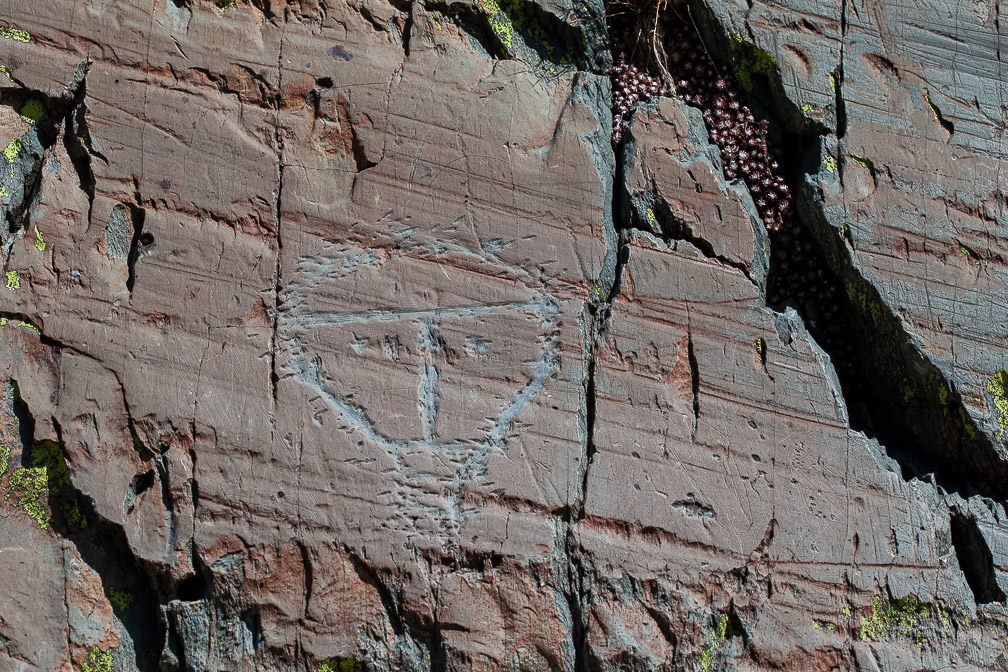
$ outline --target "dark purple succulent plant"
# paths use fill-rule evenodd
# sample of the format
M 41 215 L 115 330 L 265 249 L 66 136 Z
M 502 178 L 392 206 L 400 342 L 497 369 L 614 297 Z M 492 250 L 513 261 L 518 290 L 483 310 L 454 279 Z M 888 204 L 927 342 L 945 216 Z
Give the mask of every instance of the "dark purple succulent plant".
M 676 96 L 688 105 L 700 108 L 711 140 L 721 151 L 725 177 L 730 180 L 741 179 L 748 187 L 758 210 L 768 230 L 779 231 L 791 206 L 789 189 L 783 178 L 780 163 L 767 145 L 768 121 L 756 119 L 751 110 L 740 98 L 737 87 L 730 76 L 720 74 L 693 26 L 676 18 L 674 13 L 668 20 L 664 33 L 671 48 L 667 65 L 668 79 L 648 72 L 646 66 L 631 55 L 639 52 L 652 53 L 635 43 L 628 32 L 615 32 L 613 42 L 614 62 L 609 71 L 613 94 L 613 143 L 620 143 L 626 121 L 637 103 L 661 96 Z

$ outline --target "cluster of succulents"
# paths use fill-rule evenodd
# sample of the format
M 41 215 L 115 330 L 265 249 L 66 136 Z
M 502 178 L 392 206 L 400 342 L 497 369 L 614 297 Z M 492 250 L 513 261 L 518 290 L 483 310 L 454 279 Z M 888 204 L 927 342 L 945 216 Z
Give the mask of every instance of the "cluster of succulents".
M 846 309 L 847 299 L 843 292 L 843 287 L 823 259 L 821 249 L 806 227 L 792 226 L 781 232 L 771 249 L 773 257 L 771 266 L 774 270 L 768 284 L 767 304 L 782 310 L 789 302 L 798 310 L 813 337 L 830 355 L 847 395 L 851 398 L 862 398 L 864 390 L 860 387 L 865 382 L 859 372 L 859 359 L 852 333 L 851 317 Z
M 656 97 L 672 95 L 671 87 L 661 81 L 660 77 L 650 74 L 643 68 L 634 63 L 624 50 L 614 52 L 614 61 L 608 72 L 612 82 L 613 132 L 613 142 L 618 143 L 621 139 L 624 122 L 638 101 L 646 101 Z
M 622 136 L 624 123 L 637 103 L 654 97 L 677 95 L 685 104 L 701 108 L 711 141 L 722 151 L 724 175 L 729 180 L 742 179 L 748 187 L 766 227 L 771 231 L 779 231 L 790 208 L 790 192 L 784 180 L 779 158 L 767 145 L 768 121 L 756 119 L 752 111 L 740 98 L 737 87 L 730 75 L 720 73 L 710 57 L 694 27 L 671 18 L 666 29 L 669 46 L 674 47 L 666 67 L 671 81 L 650 73 L 627 54 L 646 51 L 626 32 L 614 32 L 614 63 L 609 72 L 613 90 L 614 142 L 618 143 Z

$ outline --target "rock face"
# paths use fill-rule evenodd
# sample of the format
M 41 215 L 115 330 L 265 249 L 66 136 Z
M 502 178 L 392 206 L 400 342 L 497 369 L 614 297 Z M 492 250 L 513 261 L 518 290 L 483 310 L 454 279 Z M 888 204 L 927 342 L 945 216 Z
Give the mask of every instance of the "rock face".
M 743 182 L 728 181 L 699 111 L 671 97 L 638 104 L 614 148 L 605 15 L 602 3 L 461 3 L 153 0 L 6 5 L 0 26 L 3 248 L 0 360 L 0 669 L 29 670 L 791 670 L 1008 669 L 1008 376 L 1005 372 L 1006 198 L 999 9 L 993 3 L 957 9 L 878 2 L 684 5 L 724 73 L 739 82 L 788 158 L 796 211 L 781 234 L 768 234 Z

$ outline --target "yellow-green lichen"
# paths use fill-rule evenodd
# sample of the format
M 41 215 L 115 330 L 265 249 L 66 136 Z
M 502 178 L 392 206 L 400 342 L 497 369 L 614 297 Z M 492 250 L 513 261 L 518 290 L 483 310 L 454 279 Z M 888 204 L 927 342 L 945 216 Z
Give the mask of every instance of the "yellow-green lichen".
M 28 123 L 37 124 L 44 117 L 45 109 L 41 100 L 35 99 L 31 99 L 22 106 L 20 113 L 22 120 Z
M 871 318 L 874 324 L 878 327 L 882 325 L 884 318 L 884 312 L 880 303 L 876 300 L 870 297 L 867 289 L 862 286 L 857 286 L 851 282 L 847 282 L 847 289 L 848 296 L 851 301 L 860 311 L 865 316 Z
M 965 244 L 960 244 L 960 251 L 965 257 L 979 268 L 987 261 L 981 258 L 975 251 Z
M 11 68 L 5 65 L 0 64 L 0 72 L 6 75 L 10 81 L 14 82 L 13 72 Z
M 841 239 L 852 243 L 852 239 L 851 232 L 849 225 L 845 222 L 841 224 L 840 231 L 840 235 Z
M 829 81 L 831 90 L 835 92 L 836 91 L 837 81 L 835 73 L 831 72 L 829 74 Z
M 46 440 L 35 444 L 26 463 L 11 474 L 4 497 L 5 502 L 13 497 L 16 507 L 21 509 L 44 529 L 49 527 L 52 519 L 45 506 L 50 494 L 58 492 L 70 483 L 69 472 L 60 448 L 55 442 Z
M 236 0 L 215 0 L 215 5 L 218 11 L 223 14 L 227 9 L 236 7 Z
M 768 76 L 775 63 L 774 56 L 769 52 L 760 48 L 744 39 L 741 33 L 737 33 L 729 39 L 734 58 L 734 72 L 736 79 L 745 91 L 751 91 L 753 85 L 752 76 L 757 75 Z
M 4 150 L 4 155 L 9 163 L 13 163 L 24 147 L 20 138 L 14 138 Z
M 757 337 L 753 342 L 754 347 L 758 355 L 761 357 L 765 356 L 767 346 L 765 340 L 761 337 Z
M 975 440 L 979 438 L 979 433 L 973 422 L 972 418 L 970 418 L 964 406 L 960 405 L 959 408 L 959 412 L 967 437 L 971 440 Z M 983 400 L 979 399 L 976 403 L 982 404 Z
M 600 282 L 596 281 L 593 285 L 589 293 L 589 302 L 595 306 L 600 305 L 606 298 L 606 294 Z
M 925 101 L 932 113 L 934 120 L 940 122 L 941 120 L 938 108 L 931 100 L 928 88 L 923 88 L 923 97 Z
M 0 37 L 26 43 L 30 41 L 30 35 L 27 31 L 15 28 L 14 26 L 0 26 Z
M 837 174 L 837 163 L 836 159 L 832 156 L 826 155 L 823 160 L 822 164 L 826 171 L 832 174 Z
M 998 425 L 998 429 L 995 434 L 995 440 L 1000 441 L 1003 439 L 1008 428 L 1008 374 L 1003 368 L 988 379 L 986 387 L 989 394 L 995 410 L 996 421 Z
M 45 508 L 44 503 L 48 495 L 47 476 L 45 469 L 32 467 L 20 467 L 12 473 L 8 482 L 8 491 L 4 496 L 5 501 L 13 495 L 15 502 L 15 506 L 21 509 L 43 529 L 48 529 L 51 519 Z
M 496 0 L 477 0 L 477 4 L 480 9 L 485 14 L 490 27 L 504 49 L 506 53 L 511 54 L 513 46 L 514 27 L 510 18 L 501 8 Z
M 727 633 L 729 620 L 727 614 L 722 614 L 716 629 L 708 632 L 709 644 L 701 651 L 700 662 L 702 672 L 710 672 L 714 655 L 718 649 L 727 637 Z
M 9 460 L 11 452 L 10 446 L 0 444 L 0 478 L 6 472 L 9 465 Z
M 106 650 L 102 650 L 98 646 L 94 646 L 89 651 L 88 656 L 82 664 L 81 668 L 81 672 L 112 672 L 113 668 L 113 656 L 114 648 Z
M 877 641 L 897 633 L 910 638 L 920 647 L 926 639 L 919 630 L 920 620 L 929 616 L 930 610 L 926 604 L 920 603 L 915 596 L 908 596 L 896 601 L 884 602 L 877 594 L 873 599 L 872 612 L 862 619 L 858 637 L 863 641 Z
M 950 402 L 950 391 L 947 385 L 939 381 L 937 389 L 937 396 L 939 404 L 944 407 L 947 414 L 947 408 Z
M 873 163 L 869 158 L 854 155 L 850 155 L 851 159 L 866 169 L 874 176 L 876 171 Z
M 10 270 L 5 273 L 6 279 L 6 286 L 9 290 L 14 291 L 20 288 L 20 276 L 18 272 L 14 270 Z
M 653 208 L 648 207 L 646 212 L 646 216 L 649 224 L 654 229 L 657 225 L 657 219 L 654 212 Z
M 608 293 L 605 287 L 610 286 L 614 279 L 612 274 L 606 274 L 594 282 L 589 292 L 588 303 L 596 307 L 606 301 L 608 297 Z
M 343 658 L 333 658 L 323 661 L 316 670 L 316 672 L 363 672 L 363 665 L 357 657 L 353 656 Z
M 134 596 L 130 593 L 126 591 L 120 591 L 110 587 L 109 590 L 109 595 L 110 601 L 114 607 L 120 611 L 125 611 L 132 607 L 134 600 Z
M 34 230 L 36 238 L 35 243 L 35 247 L 40 251 L 44 251 L 46 248 L 46 244 L 44 240 L 43 236 L 37 225 L 35 225 Z

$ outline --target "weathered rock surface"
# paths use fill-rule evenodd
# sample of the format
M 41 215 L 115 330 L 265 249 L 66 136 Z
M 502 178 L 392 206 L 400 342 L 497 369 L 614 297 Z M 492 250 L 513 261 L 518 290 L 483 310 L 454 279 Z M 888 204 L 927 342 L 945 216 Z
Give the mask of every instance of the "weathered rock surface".
M 896 8 L 896 3 L 693 6 L 712 52 L 751 78 L 752 94 L 792 158 L 799 226 L 842 296 L 850 348 L 824 341 L 802 301 L 767 302 L 790 238 L 769 237 L 743 184 L 727 181 L 697 111 L 669 98 L 639 107 L 621 145 L 613 150 L 602 4 L 249 1 L 3 3 L 0 171 L 4 286 L 0 288 L 0 440 L 0 670 L 309 670 L 1008 669 L 1008 556 L 1004 242 L 1006 231 L 998 6 Z M 758 46 L 773 66 L 755 71 L 742 58 Z

